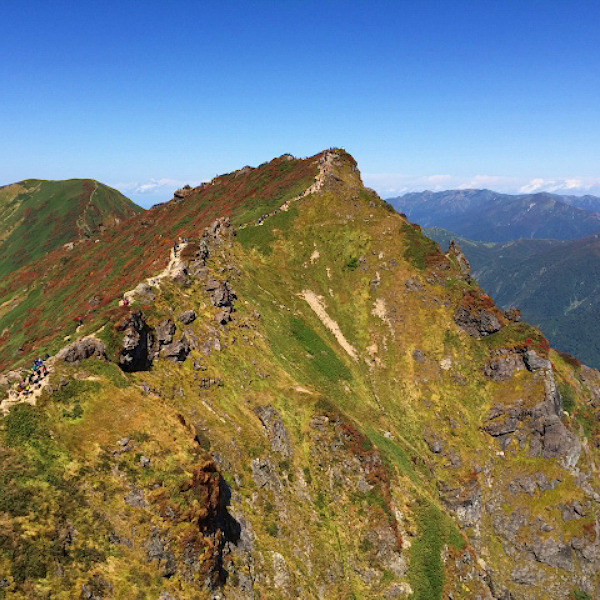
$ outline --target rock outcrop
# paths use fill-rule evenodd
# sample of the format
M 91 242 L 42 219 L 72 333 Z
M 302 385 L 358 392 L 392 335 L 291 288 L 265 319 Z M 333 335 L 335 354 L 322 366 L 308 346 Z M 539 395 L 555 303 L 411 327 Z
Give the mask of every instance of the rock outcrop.
M 273 451 L 279 453 L 285 458 L 291 456 L 292 450 L 287 430 L 278 412 L 270 405 L 256 407 L 255 411 L 259 418 L 265 430 Z
M 516 372 L 525 369 L 525 364 L 522 353 L 520 352 L 503 348 L 496 351 L 496 353 L 484 367 L 484 374 L 492 380 L 497 382 L 509 380 Z
M 209 296 L 211 303 L 215 306 L 221 309 L 217 315 L 216 319 L 219 324 L 227 324 L 231 319 L 231 315 L 234 310 L 233 300 L 237 297 L 227 282 L 220 282 L 215 279 L 210 279 L 206 284 L 205 289 Z
M 186 325 L 191 324 L 196 318 L 196 314 L 194 310 L 189 310 L 182 312 L 177 318 L 178 321 Z
M 161 349 L 160 353 L 164 358 L 173 362 L 184 362 L 190 351 L 190 345 L 185 335 L 182 335 L 178 340 L 166 345 Z
M 157 342 L 158 342 L 159 346 L 164 346 L 172 343 L 176 329 L 175 323 L 171 319 L 167 319 L 158 323 L 155 329 Z
M 151 366 L 155 351 L 155 337 L 153 331 L 146 322 L 144 314 L 140 311 L 130 313 L 121 323 L 116 326 L 116 330 L 124 334 L 122 340 L 121 347 L 118 352 L 118 363 L 122 370 L 127 372 L 148 370 Z
M 450 240 L 448 250 L 445 256 L 454 258 L 457 262 L 461 273 L 465 278 L 468 283 L 472 280 L 470 273 L 470 264 L 468 260 L 461 250 L 458 244 L 455 240 Z
M 492 334 L 498 331 L 502 328 L 505 318 L 488 295 L 477 290 L 466 292 L 455 314 L 454 319 L 456 324 L 468 333 L 471 337 L 484 337 Z
M 581 444 L 575 434 L 568 429 L 562 421 L 562 406 L 551 369 L 544 372 L 545 400 L 532 407 L 527 407 L 521 404 L 502 405 L 498 404 L 491 408 L 483 428 L 488 434 L 498 439 L 503 449 L 507 449 L 513 438 L 517 444 L 516 448 L 523 450 L 528 447 L 529 456 L 542 456 L 546 458 L 559 458 L 566 467 L 575 467 L 581 451 Z M 532 364 L 542 367 L 549 363 L 530 350 L 529 356 Z
M 57 359 L 69 363 L 76 363 L 91 357 L 102 358 L 106 358 L 106 348 L 104 343 L 99 340 L 92 338 L 86 338 L 67 346 L 58 352 L 56 356 Z

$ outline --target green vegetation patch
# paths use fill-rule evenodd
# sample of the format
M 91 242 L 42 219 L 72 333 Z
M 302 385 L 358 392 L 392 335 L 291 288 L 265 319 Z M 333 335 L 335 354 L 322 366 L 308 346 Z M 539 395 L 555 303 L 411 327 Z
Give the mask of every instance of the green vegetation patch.
M 433 255 L 440 255 L 440 250 L 438 244 L 421 233 L 420 228 L 414 226 L 404 221 L 400 229 L 406 243 L 406 248 L 404 254 L 404 258 L 412 265 L 421 270 L 425 270 L 427 266 L 427 258 Z
M 563 404 L 563 409 L 571 414 L 576 406 L 576 393 L 573 387 L 567 383 L 559 380 L 557 387 Z
M 521 322 L 519 323 L 509 323 L 499 331 L 491 335 L 483 337 L 479 342 L 486 345 L 491 349 L 500 348 L 524 348 L 536 350 L 540 355 L 547 357 L 549 348 L 548 341 L 544 335 L 536 328 L 528 323 Z
M 284 230 L 288 229 L 298 213 L 297 208 L 291 208 L 286 211 L 280 211 L 265 220 L 262 225 L 256 225 L 252 224 L 238 231 L 236 238 L 246 249 L 254 248 L 264 255 L 271 255 L 273 248 L 273 244 L 275 240 L 275 235 L 274 231 L 277 229 Z
M 349 380 L 351 376 L 350 372 L 346 366 L 337 356 L 334 352 L 313 329 L 300 319 L 293 317 L 290 320 L 290 330 L 291 334 L 312 357 L 312 364 L 317 371 L 332 381 L 336 381 L 340 379 Z
M 445 581 L 444 566 L 441 556 L 442 550 L 445 544 L 461 549 L 465 547 L 465 542 L 453 522 L 428 500 L 422 498 L 416 506 L 415 512 L 419 533 L 409 550 L 410 561 L 409 580 L 412 587 L 415 600 L 439 600 L 442 596 L 442 592 Z
M 369 438 L 377 447 L 384 459 L 397 466 L 401 473 L 407 476 L 416 484 L 421 484 L 418 475 L 408 454 L 400 447 L 398 443 L 386 438 L 382 435 L 371 429 L 367 431 Z

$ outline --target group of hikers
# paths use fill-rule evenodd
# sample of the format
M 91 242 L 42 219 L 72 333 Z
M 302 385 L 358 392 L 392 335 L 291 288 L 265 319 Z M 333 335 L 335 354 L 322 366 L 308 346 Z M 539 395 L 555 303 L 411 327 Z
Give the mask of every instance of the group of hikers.
M 50 357 L 47 353 L 43 358 L 39 358 L 35 360 L 30 368 L 30 372 L 17 384 L 17 393 L 27 396 L 33 392 L 35 386 L 41 385 L 41 380 L 47 376 L 49 372 L 45 362 Z

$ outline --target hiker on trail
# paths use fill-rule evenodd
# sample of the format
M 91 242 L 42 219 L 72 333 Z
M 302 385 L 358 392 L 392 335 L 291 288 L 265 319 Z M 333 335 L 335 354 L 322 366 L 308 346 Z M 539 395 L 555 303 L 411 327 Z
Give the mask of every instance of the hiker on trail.
M 47 352 L 44 356 L 44 360 L 48 360 L 50 357 L 50 356 Z

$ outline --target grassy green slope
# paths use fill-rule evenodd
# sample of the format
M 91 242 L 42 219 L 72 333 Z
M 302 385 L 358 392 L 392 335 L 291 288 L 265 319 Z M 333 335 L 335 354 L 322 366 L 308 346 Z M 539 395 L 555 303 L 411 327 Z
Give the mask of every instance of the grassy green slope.
M 3 277 L 63 244 L 96 234 L 103 228 L 111 227 L 144 210 L 117 191 L 93 180 L 72 179 L 64 181 L 27 180 L 0 188 L 0 277 Z

